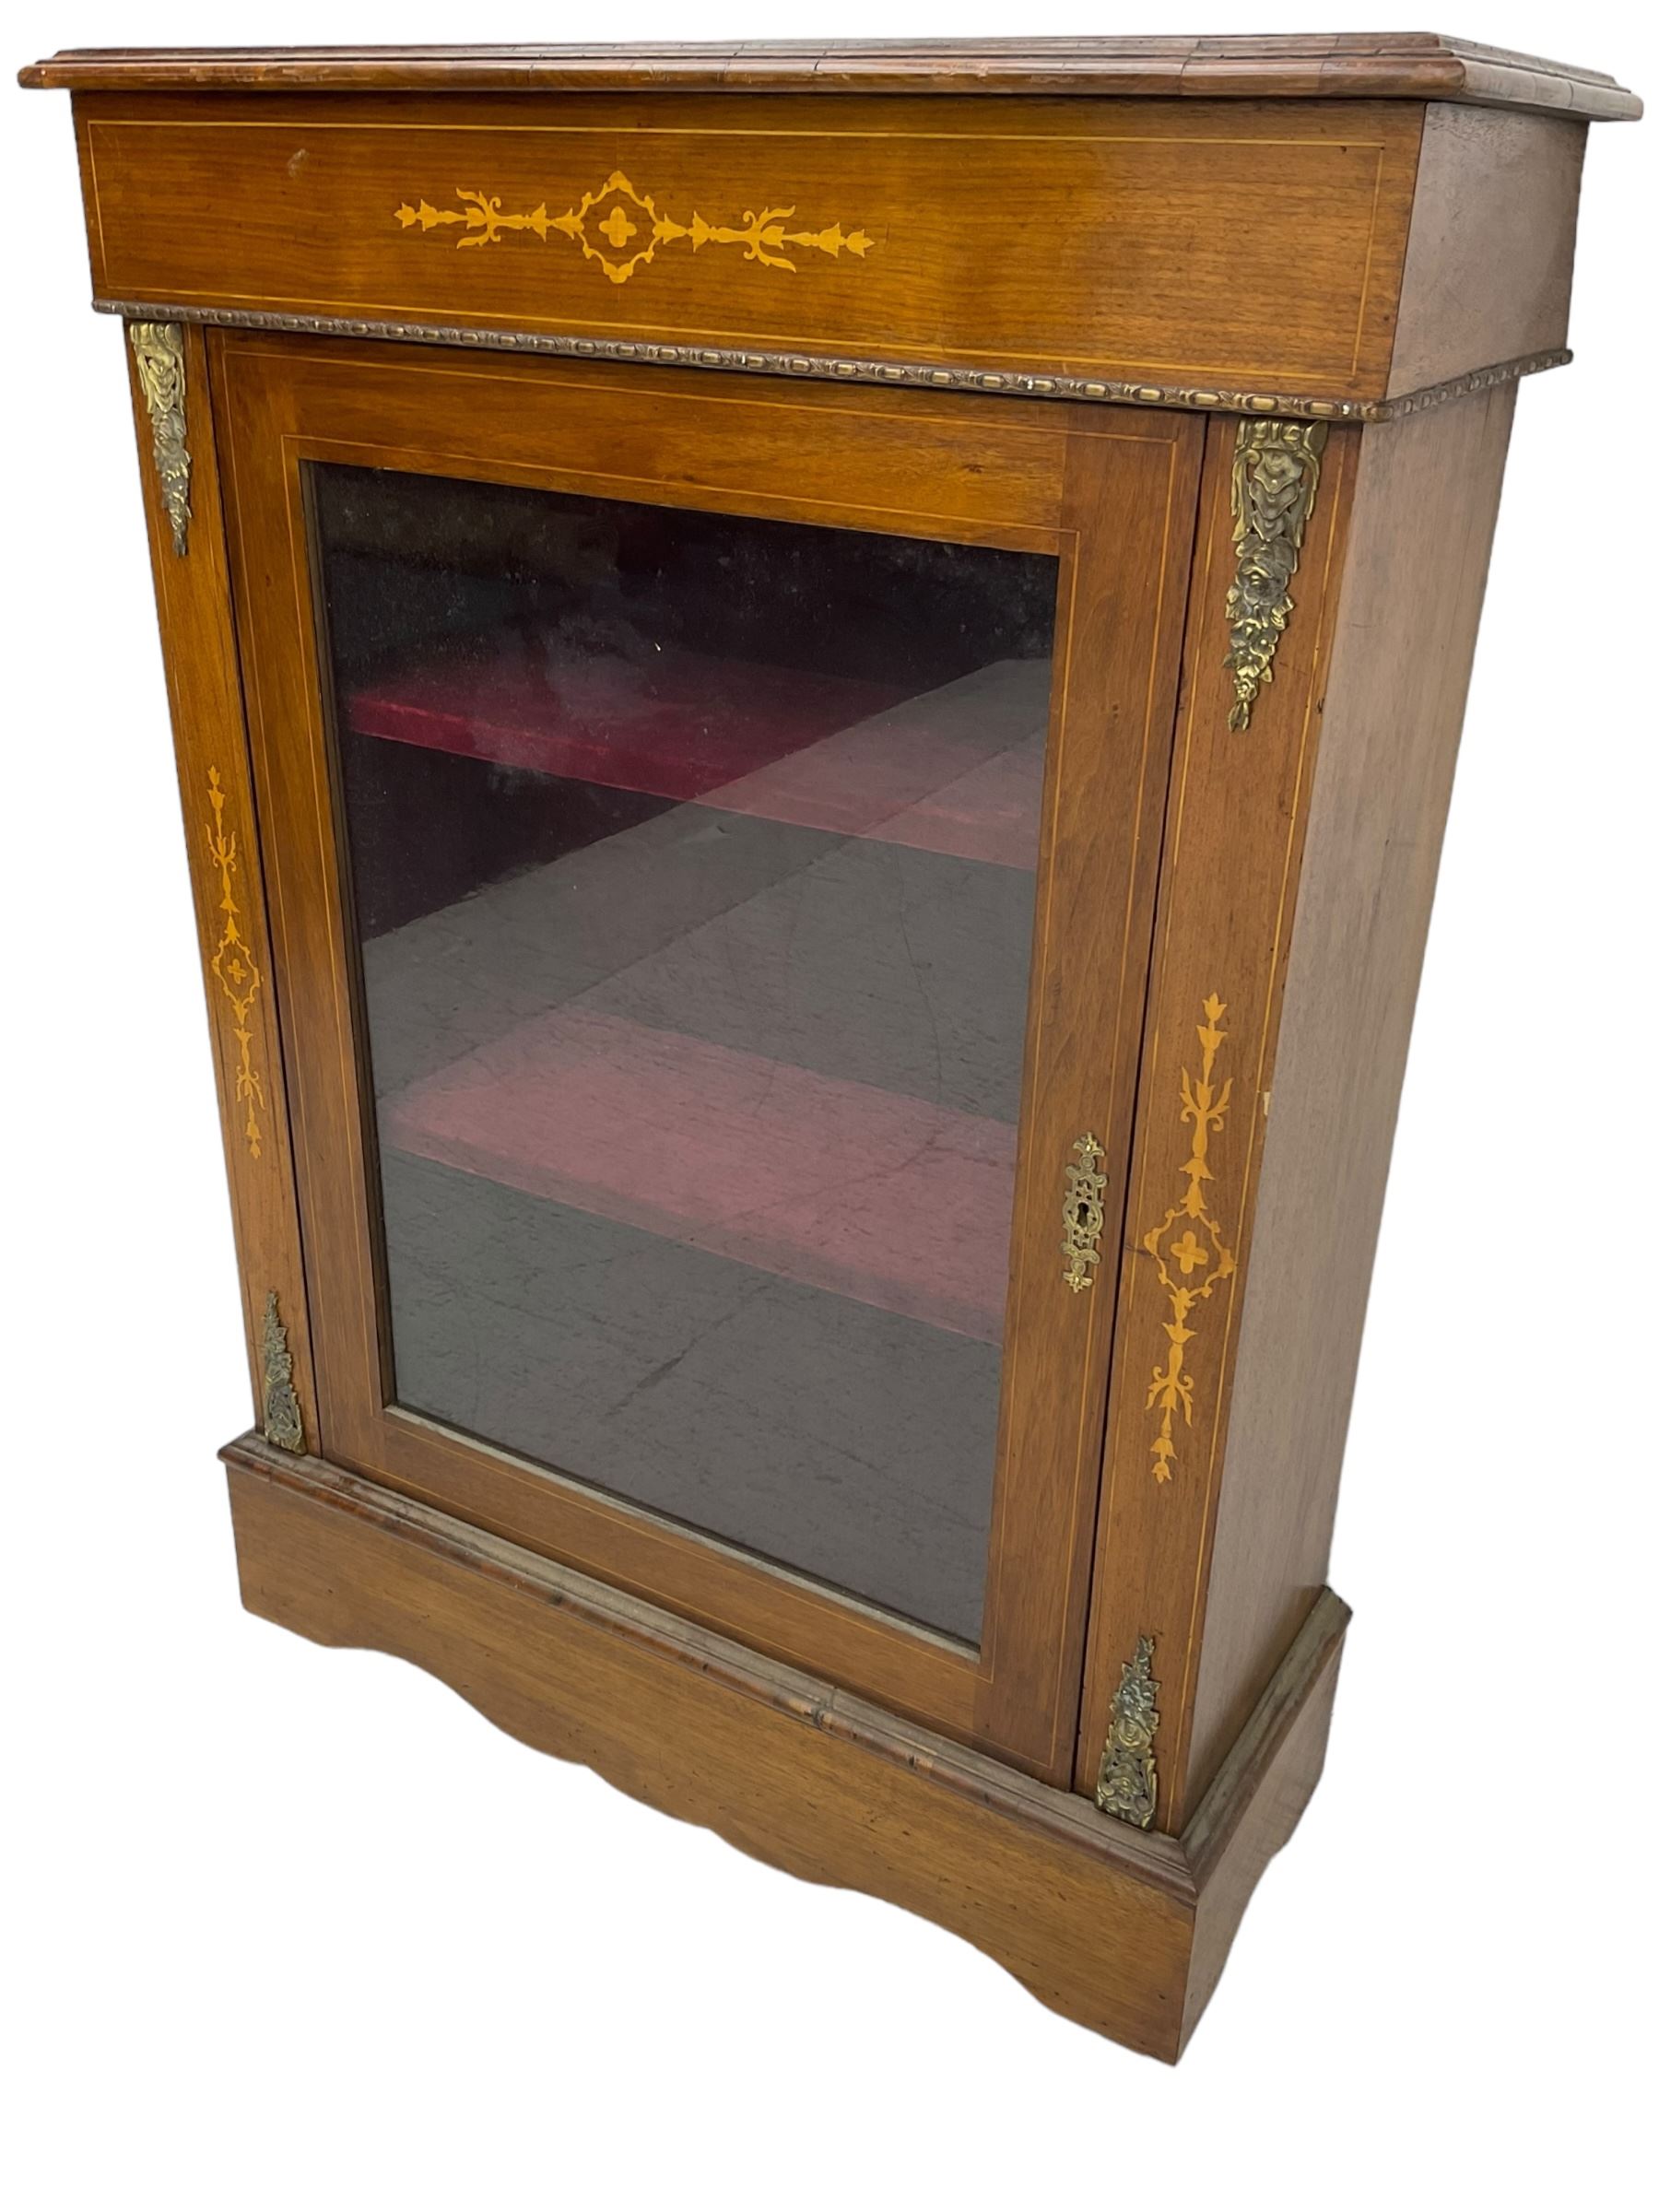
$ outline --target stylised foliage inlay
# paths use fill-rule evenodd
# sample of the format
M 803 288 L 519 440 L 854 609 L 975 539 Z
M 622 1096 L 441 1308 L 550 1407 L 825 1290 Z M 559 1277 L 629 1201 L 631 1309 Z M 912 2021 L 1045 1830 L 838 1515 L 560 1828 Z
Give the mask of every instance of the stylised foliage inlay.
M 1162 1324 L 1170 1347 L 1163 1366 L 1154 1365 L 1147 1406 L 1160 1413 L 1159 1428 L 1152 1444 L 1152 1468 L 1159 1483 L 1171 1480 L 1176 1453 L 1173 1431 L 1177 1413 L 1191 1427 L 1195 1382 L 1185 1366 L 1186 1348 L 1197 1334 L 1190 1324 L 1195 1308 L 1232 1274 L 1236 1262 L 1209 1207 L 1206 1186 L 1214 1179 L 1207 1154 L 1212 1136 L 1222 1130 L 1233 1089 L 1230 1077 L 1218 1088 L 1214 1076 L 1217 1055 L 1228 1034 L 1219 1027 L 1227 1006 L 1213 994 L 1203 1005 L 1204 1019 L 1196 1030 L 1203 1055 L 1198 1077 L 1182 1069 L 1180 1121 L 1194 1130 L 1189 1156 L 1181 1171 L 1186 1180 L 1184 1192 L 1143 1239 L 1169 1302 L 1170 1317 Z
M 545 201 L 529 211 L 505 212 L 500 196 L 456 187 L 454 198 L 460 205 L 441 208 L 423 198 L 412 205 L 405 201 L 393 213 L 404 229 L 461 229 L 458 247 L 484 247 L 500 242 L 507 232 L 530 232 L 545 241 L 555 231 L 577 244 L 585 259 L 594 262 L 613 285 L 624 285 L 665 245 L 688 240 L 694 253 L 706 245 L 741 245 L 745 259 L 791 272 L 798 266 L 785 249 L 805 249 L 839 260 L 843 253 L 861 260 L 877 241 L 861 228 L 846 233 L 839 222 L 820 229 L 784 228 L 795 212 L 793 204 L 745 211 L 740 224 L 712 223 L 695 210 L 685 224 L 659 208 L 652 195 L 640 193 L 623 172 L 616 170 L 597 191 L 588 191 L 561 215 L 549 216 Z
M 209 965 L 232 1014 L 232 1032 L 239 1054 L 234 1081 L 234 1102 L 246 1110 L 242 1131 L 253 1159 L 262 1157 L 262 1131 L 259 1117 L 265 1108 L 263 1081 L 253 1064 L 253 1009 L 263 982 L 250 946 L 241 932 L 241 914 L 236 900 L 234 879 L 239 864 L 237 836 L 225 826 L 226 795 L 216 766 L 208 771 L 208 797 L 213 816 L 207 829 L 207 851 L 218 876 L 220 928 Z

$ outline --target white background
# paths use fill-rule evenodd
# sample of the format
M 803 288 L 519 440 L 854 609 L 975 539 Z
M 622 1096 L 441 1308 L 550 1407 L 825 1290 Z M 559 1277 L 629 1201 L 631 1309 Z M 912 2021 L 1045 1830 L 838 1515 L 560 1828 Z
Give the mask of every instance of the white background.
M 1572 334 L 1579 363 L 1524 386 L 1382 1236 L 1331 1579 L 1356 1607 L 1325 1781 L 1296 1840 L 1262 1883 L 1209 2015 L 1174 2073 L 1053 2018 L 971 1948 L 877 1901 L 800 1885 L 500 1735 L 439 1683 L 382 1655 L 322 1651 L 240 1613 L 217 1446 L 250 1419 L 219 1143 L 117 323 L 90 314 L 67 100 L 8 96 L 4 524 L 8 700 L 3 763 L 4 1360 L 6 2012 L 0 2178 L 19 2212 L 165 2203 L 171 2212 L 354 2207 L 1622 2205 L 1652 2186 L 1636 2130 L 1651 2101 L 1654 1277 L 1659 1261 L 1653 929 L 1659 468 L 1653 434 L 1653 124 L 1597 126 L 1589 149 Z M 741 4 L 710 10 L 158 5 L 20 7 L 9 17 L 9 63 L 68 45 L 1376 28 L 1373 0 L 1253 8 Z M 1461 4 L 1447 29 L 1599 67 L 1659 95 L 1659 55 L 1624 6 Z

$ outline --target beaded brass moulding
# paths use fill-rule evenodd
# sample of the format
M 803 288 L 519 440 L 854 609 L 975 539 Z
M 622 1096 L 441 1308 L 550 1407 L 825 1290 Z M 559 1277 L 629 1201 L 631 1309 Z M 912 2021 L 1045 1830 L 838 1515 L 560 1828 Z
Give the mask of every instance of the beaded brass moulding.
M 1442 383 L 1388 399 L 1342 399 L 1193 383 L 1163 383 L 1055 372 L 995 370 L 957 363 L 665 342 L 643 338 L 604 338 L 586 334 L 179 304 L 168 305 L 95 298 L 94 310 L 131 319 L 145 317 L 232 329 L 246 329 L 662 367 L 683 367 L 761 376 L 1176 409 L 1264 418 L 1365 424 L 1402 419 L 1571 362 L 1570 349 L 1557 348 L 1491 365 Z

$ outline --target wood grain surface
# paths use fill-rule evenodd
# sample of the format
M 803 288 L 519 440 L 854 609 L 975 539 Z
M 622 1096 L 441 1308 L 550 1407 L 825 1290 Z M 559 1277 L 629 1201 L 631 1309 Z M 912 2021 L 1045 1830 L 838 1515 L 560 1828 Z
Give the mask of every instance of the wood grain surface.
M 1388 385 L 1390 395 L 1431 387 L 1481 363 L 1498 362 L 1562 347 L 1566 341 L 1582 165 L 1588 128 L 1578 122 L 1443 104 L 1427 111 Z
M 294 1461 L 246 1438 L 226 1449 L 243 1600 L 250 1610 L 322 1642 L 383 1650 L 433 1672 L 512 1735 L 541 1750 L 585 1764 L 648 1806 L 710 1827 L 744 1851 L 805 1878 L 865 1889 L 939 1923 L 985 1950 L 1044 2003 L 1079 2023 L 1163 2060 L 1176 2059 L 1211 1991 L 1240 1915 L 1267 1859 L 1290 1834 L 1318 1772 L 1347 1608 L 1328 1595 L 1204 1808 L 1197 1849 L 1104 1818 L 1088 1805 L 785 1667 L 315 1460 Z
M 647 104 L 616 94 L 406 100 L 339 93 L 327 98 L 90 94 L 76 100 L 95 291 L 100 299 L 750 348 L 947 360 L 1012 374 L 1049 372 L 1302 393 L 1336 400 L 1383 396 L 1424 109 L 1414 103 L 1107 103 L 680 95 Z M 1242 232 L 1295 242 L 1241 282 Z
M 128 349 L 136 442 L 214 1060 L 254 1404 L 263 1406 L 263 1325 L 265 1299 L 275 1290 L 295 1362 L 295 1379 L 309 1442 L 321 1449 L 273 962 L 230 591 L 210 387 L 209 347 L 199 330 L 183 333 L 185 434 L 191 462 L 190 520 L 184 554 L 176 553 L 152 454 L 151 423 Z
M 1147 36 L 949 41 L 714 42 L 600 45 L 94 50 L 64 52 L 19 72 L 25 87 L 95 88 L 496 90 L 521 88 L 924 91 L 1169 97 L 1439 99 L 1571 111 L 1593 119 L 1639 116 L 1641 103 L 1602 73 L 1426 32 L 1272 35 Z
M 1295 911 L 1218 1494 L 1193 1717 L 1188 1792 L 1204 1788 L 1325 1583 L 1340 1470 L 1395 1121 L 1513 409 L 1513 390 L 1470 400 L 1441 414 L 1363 433 Z
M 1125 1230 L 1077 1787 L 1091 1789 L 1122 1670 L 1142 1635 L 1154 1638 L 1160 1700 L 1159 1825 L 1179 1829 L 1193 1800 L 1183 1779 L 1203 1625 L 1202 1594 L 1220 1475 L 1239 1322 L 1252 1263 L 1251 1232 L 1323 689 L 1333 638 L 1359 431 L 1332 429 L 1293 591 L 1294 607 L 1247 731 L 1232 730 L 1225 599 L 1236 568 L 1230 495 L 1236 427 L 1218 419 L 1206 441 L 1176 752 L 1172 772 Z M 1173 1343 L 1171 1296 L 1145 1239 L 1184 1200 L 1195 1132 L 1193 1086 L 1205 1079 L 1205 1052 L 1221 1118 L 1208 1132 L 1205 1204 L 1219 1235 L 1170 1220 L 1166 1272 L 1178 1286 L 1216 1278 L 1189 1317 L 1191 1341 Z M 1175 1349 L 1190 1388 L 1172 1396 L 1162 1382 Z

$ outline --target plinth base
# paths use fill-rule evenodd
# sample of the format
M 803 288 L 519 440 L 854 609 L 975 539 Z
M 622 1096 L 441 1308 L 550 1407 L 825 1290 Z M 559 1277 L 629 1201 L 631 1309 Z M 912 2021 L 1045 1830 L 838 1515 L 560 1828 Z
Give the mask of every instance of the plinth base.
M 583 1763 L 651 1806 L 707 1826 L 743 1850 L 799 1877 L 875 1893 L 952 1930 L 990 1954 L 1048 2006 L 1122 2043 L 1171 2062 L 1178 2057 L 1215 1984 L 1246 1902 L 1269 1858 L 1288 1839 L 1320 1775 L 1347 1608 L 1325 1591 L 1182 1837 L 1143 1833 L 1100 1814 L 1087 1798 L 1041 1784 L 979 1753 L 451 1517 L 314 1459 L 291 1456 L 250 1435 L 225 1448 L 243 1600 L 250 1611 L 325 1644 L 373 1648 L 408 1660 L 441 1678 L 502 1728 L 537 1749 Z

